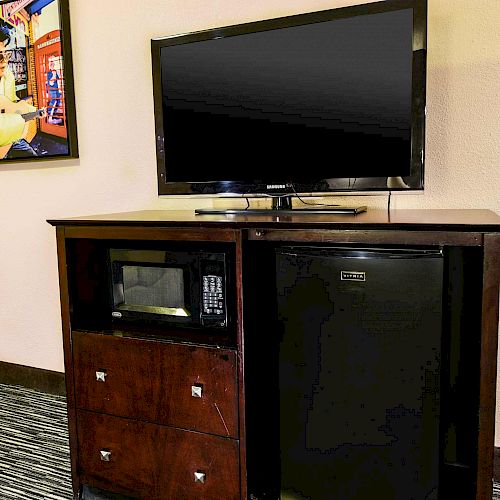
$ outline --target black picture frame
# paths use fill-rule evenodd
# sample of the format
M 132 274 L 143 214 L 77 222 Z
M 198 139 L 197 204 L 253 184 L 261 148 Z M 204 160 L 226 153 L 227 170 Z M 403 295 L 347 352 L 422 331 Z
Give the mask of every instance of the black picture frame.
M 0 62 L 0 168 L 10 163 L 78 158 L 78 147 L 69 7 L 69 0 L 0 0 L 0 50 L 8 53 L 7 67 L 5 56 Z M 23 134 L 19 137 L 19 117 L 12 117 L 14 113 L 24 116 Z M 4 125 L 1 116 L 5 115 Z M 12 99 L 13 93 L 18 100 Z

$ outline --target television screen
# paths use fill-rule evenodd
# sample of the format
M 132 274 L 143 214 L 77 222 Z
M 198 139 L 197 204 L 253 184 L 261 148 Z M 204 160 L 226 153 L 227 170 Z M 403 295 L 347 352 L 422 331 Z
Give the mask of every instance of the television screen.
M 0 163 L 77 156 L 77 145 L 70 44 L 68 0 L 15 0 L 0 3 Z
M 324 192 L 342 190 L 387 189 L 387 178 L 400 178 L 399 188 L 423 188 L 423 141 L 425 62 L 424 48 L 416 51 L 416 17 L 422 13 L 424 2 L 407 2 L 385 2 L 236 26 L 153 41 L 153 55 L 156 68 L 155 98 L 157 125 L 157 144 L 160 194 L 179 193 L 252 193 L 291 190 L 301 192 Z

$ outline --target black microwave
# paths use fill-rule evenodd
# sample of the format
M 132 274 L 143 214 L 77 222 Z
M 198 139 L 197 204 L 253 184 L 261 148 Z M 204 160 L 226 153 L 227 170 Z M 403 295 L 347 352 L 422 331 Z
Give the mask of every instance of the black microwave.
M 110 274 L 110 287 L 112 306 L 111 315 L 114 322 L 141 320 L 168 323 L 178 326 L 184 326 L 218 328 L 226 328 L 228 323 L 226 292 L 227 287 L 226 254 L 198 251 L 175 251 L 152 249 L 136 249 L 110 248 L 109 252 Z

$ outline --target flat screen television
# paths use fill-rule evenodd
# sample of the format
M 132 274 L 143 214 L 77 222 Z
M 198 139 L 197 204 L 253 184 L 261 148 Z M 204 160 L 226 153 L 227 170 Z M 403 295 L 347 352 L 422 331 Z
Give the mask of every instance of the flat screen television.
M 389 0 L 384 1 L 206 30 L 152 40 L 152 54 L 158 185 L 159 195 L 274 196 L 424 190 L 424 154 L 427 0 Z

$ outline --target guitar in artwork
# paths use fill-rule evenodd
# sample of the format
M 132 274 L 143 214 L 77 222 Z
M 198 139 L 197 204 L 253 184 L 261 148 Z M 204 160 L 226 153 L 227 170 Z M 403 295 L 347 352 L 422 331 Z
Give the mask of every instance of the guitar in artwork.
M 29 128 L 29 122 L 34 119 L 43 118 L 46 114 L 46 109 L 44 108 L 33 111 L 31 106 L 23 100 L 13 102 L 4 96 L 0 96 L 0 113 L 20 114 L 25 121 L 25 125 L 22 137 L 20 138 L 26 138 Z M 4 158 L 13 144 L 9 144 L 0 147 L 0 159 Z

